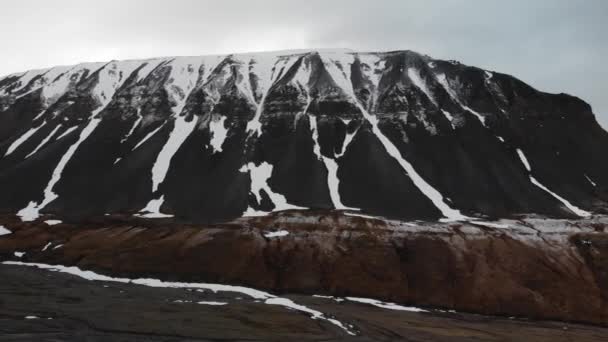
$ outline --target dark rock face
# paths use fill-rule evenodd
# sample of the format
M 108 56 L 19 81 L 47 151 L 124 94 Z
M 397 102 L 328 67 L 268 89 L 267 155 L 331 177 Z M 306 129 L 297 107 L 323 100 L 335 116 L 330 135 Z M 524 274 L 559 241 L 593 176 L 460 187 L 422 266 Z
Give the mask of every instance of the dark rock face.
M 435 220 L 442 217 L 477 216 L 502 217 L 531 213 L 555 217 L 572 217 L 608 211 L 608 134 L 597 125 L 589 105 L 570 95 L 541 93 L 511 76 L 423 56 L 410 51 L 359 53 L 344 51 L 301 52 L 178 58 L 88 64 L 15 74 L 0 80 L 0 211 L 34 219 L 40 212 L 80 219 L 109 212 L 168 214 L 187 222 L 212 223 L 236 218 L 248 213 L 286 209 L 293 206 L 322 209 L 356 208 L 370 214 L 405 219 Z

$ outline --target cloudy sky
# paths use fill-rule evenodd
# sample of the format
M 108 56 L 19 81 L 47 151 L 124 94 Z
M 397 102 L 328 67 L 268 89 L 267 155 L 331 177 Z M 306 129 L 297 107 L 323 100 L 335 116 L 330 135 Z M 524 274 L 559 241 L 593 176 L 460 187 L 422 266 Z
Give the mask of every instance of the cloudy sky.
M 259 0 L 212 1 L 208 0 L 105 0 L 96 2 L 71 0 L 19 0 L 4 4 L 0 13 L 0 29 L 3 34 L 0 57 L 0 75 L 36 68 L 90 61 L 180 55 L 221 54 L 235 52 L 305 48 L 350 48 L 358 50 L 378 50 L 411 49 L 437 58 L 456 59 L 467 64 L 511 74 L 544 91 L 569 93 L 580 97 L 591 104 L 600 122 L 608 129 L 608 0 L 569 1 L 565 0 L 441 0 L 434 1 L 380 0 Z

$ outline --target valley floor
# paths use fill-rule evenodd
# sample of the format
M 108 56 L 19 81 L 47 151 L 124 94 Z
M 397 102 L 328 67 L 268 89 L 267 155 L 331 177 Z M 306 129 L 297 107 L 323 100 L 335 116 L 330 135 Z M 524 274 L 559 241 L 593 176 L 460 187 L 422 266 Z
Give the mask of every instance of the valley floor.
M 138 285 L 86 280 L 73 275 L 17 265 L 2 264 L 0 271 L 0 341 L 288 341 L 553 341 L 606 341 L 608 329 L 599 327 L 548 321 L 534 321 L 435 311 L 425 312 L 398 311 L 376 307 L 368 304 L 302 295 L 287 295 L 282 297 L 309 308 L 317 310 L 346 324 L 357 336 L 350 336 L 342 329 L 323 320 L 313 319 L 307 314 L 280 306 L 270 305 L 236 293 L 202 291 L 180 288 L 154 288 Z

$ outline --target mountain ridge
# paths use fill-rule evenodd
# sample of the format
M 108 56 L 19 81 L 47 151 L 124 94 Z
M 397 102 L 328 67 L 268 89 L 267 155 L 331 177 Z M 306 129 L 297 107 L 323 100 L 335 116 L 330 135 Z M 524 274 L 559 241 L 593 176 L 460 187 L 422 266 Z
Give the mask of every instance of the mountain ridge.
M 371 214 L 408 219 L 465 219 L 477 217 L 504 217 L 529 213 L 560 217 L 584 216 L 606 212 L 608 159 L 601 155 L 601 146 L 608 146 L 608 135 L 597 123 L 588 103 L 570 95 L 543 93 L 510 76 L 449 61 L 436 60 L 409 50 L 377 53 L 324 50 L 282 55 L 276 52 L 116 61 L 51 68 L 0 79 L 0 154 L 0 180 L 9 190 L 0 199 L 0 211 L 19 212 L 24 219 L 36 219 L 40 211 L 76 217 L 110 212 L 131 212 L 158 218 L 173 215 L 189 220 L 216 221 L 288 208 L 355 209 Z

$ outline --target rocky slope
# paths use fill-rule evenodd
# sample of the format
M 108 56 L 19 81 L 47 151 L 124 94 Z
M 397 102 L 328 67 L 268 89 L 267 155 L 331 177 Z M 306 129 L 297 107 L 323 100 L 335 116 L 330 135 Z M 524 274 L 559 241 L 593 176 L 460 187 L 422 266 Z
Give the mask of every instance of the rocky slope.
M 370 214 L 402 219 L 462 219 L 466 216 L 505 217 L 527 213 L 567 218 L 607 212 L 608 160 L 608 134 L 599 127 L 587 103 L 568 95 L 543 93 L 510 76 L 448 61 L 437 60 L 411 51 L 365 53 L 336 50 L 320 50 L 195 57 L 183 57 L 87 64 L 30 71 L 0 78 L 0 211 L 19 214 L 25 220 L 33 220 L 43 212 L 76 219 L 111 213 L 130 213 L 157 217 L 172 215 L 185 222 L 213 223 L 266 212 L 298 208 L 331 209 L 355 208 Z
M 487 314 L 573 321 L 608 325 L 608 237 L 606 230 L 608 219 L 604 218 L 571 221 L 538 219 L 504 220 L 492 223 L 482 221 L 447 223 L 404 222 L 361 217 L 337 212 L 307 212 L 298 211 L 276 214 L 261 218 L 241 218 L 225 224 L 208 226 L 175 224 L 166 221 L 135 218 L 128 216 L 106 216 L 75 224 L 38 221 L 24 224 L 16 217 L 2 219 L 10 233 L 0 238 L 0 258 L 20 262 L 66 265 L 127 278 L 143 277 L 186 282 L 206 282 L 243 285 L 280 293 L 321 294 L 342 297 L 368 297 L 408 305 Z

